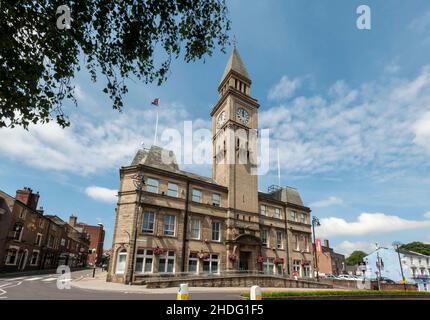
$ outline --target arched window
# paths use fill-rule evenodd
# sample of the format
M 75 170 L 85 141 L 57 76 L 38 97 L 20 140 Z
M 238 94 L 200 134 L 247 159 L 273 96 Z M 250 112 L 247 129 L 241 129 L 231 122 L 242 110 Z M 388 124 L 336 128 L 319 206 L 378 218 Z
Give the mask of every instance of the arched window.
M 121 249 L 118 253 L 117 257 L 116 272 L 118 274 L 124 274 L 125 270 L 127 254 L 127 250 L 125 249 Z

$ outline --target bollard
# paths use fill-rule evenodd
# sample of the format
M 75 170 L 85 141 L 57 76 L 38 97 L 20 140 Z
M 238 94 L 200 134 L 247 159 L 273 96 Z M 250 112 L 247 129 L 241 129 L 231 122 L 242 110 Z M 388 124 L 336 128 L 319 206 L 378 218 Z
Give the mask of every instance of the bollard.
M 189 299 L 188 288 L 188 284 L 186 283 L 184 284 L 180 284 L 179 290 L 177 294 L 177 300 L 187 300 Z
M 251 287 L 250 292 L 250 300 L 262 300 L 262 292 L 260 287 L 255 285 Z

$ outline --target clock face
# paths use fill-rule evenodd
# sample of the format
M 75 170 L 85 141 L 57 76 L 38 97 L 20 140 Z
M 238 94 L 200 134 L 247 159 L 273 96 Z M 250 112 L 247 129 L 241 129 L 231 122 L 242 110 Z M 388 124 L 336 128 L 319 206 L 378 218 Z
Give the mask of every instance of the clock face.
M 246 110 L 242 108 L 238 108 L 236 112 L 237 117 L 239 121 L 246 125 L 249 121 L 249 114 Z
M 220 128 L 222 127 L 226 120 L 226 115 L 225 111 L 222 111 L 220 115 L 218 117 L 217 123 L 217 127 Z

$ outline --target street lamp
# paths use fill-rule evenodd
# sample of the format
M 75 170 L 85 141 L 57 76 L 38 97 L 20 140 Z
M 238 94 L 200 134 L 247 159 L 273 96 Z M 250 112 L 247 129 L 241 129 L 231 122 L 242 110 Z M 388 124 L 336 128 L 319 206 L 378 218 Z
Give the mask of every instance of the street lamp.
M 312 229 L 314 241 L 314 247 L 315 265 L 316 270 L 317 274 L 317 281 L 319 281 L 319 277 L 318 262 L 316 250 L 316 245 L 315 230 L 315 226 L 319 226 L 321 225 L 319 219 L 315 216 L 313 216 L 312 219 Z
M 404 290 L 406 291 L 406 282 L 403 270 L 403 268 L 400 255 L 399 248 L 400 247 L 402 243 L 398 241 L 394 241 L 392 244 L 396 249 L 398 256 L 400 267 L 402 279 L 402 282 L 404 286 Z
M 137 203 L 135 212 L 136 220 L 135 218 L 134 233 L 134 238 L 132 251 L 131 264 L 131 269 L 128 284 L 132 284 L 134 273 L 134 262 L 136 253 L 137 245 L 138 228 L 139 214 L 141 206 L 141 203 L 142 189 L 145 184 L 143 172 L 140 171 L 131 177 L 136 188 L 137 196 Z

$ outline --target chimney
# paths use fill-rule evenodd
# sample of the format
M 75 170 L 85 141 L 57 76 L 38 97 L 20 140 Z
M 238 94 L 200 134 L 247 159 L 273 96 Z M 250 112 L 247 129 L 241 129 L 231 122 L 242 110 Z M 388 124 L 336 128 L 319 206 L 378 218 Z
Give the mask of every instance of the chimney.
M 72 225 L 70 226 L 75 227 L 77 223 L 77 217 L 75 215 L 71 215 L 69 218 L 69 225 Z
M 327 248 L 329 248 L 329 240 L 325 239 L 324 242 L 324 246 Z
M 17 189 L 15 198 L 31 208 L 31 209 L 36 210 L 38 202 L 40 196 L 38 192 L 34 194 L 31 188 L 25 187 L 22 189 Z

